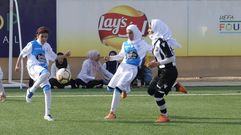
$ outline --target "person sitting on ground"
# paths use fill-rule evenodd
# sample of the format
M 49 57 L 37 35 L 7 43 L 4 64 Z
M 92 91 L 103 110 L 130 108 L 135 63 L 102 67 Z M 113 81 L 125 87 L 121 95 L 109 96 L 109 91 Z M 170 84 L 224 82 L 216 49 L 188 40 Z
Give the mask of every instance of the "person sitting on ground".
M 62 52 L 58 52 L 60 53 L 57 53 L 57 58 L 53 64 L 52 63 L 51 70 L 51 75 L 49 81 L 51 85 L 51 88 L 58 87 L 56 88 L 61 88 L 61 89 L 65 87 L 66 86 L 71 85 L 71 88 L 76 88 L 75 80 L 73 79 L 71 79 L 68 83 L 64 84 L 62 84 L 59 82 L 58 81 L 56 78 L 56 73 L 59 69 L 64 68 L 68 68 L 66 69 L 70 70 L 70 65 L 68 63 L 66 58 L 64 58 L 64 54 Z
M 77 77 L 76 82 L 77 87 L 80 87 L 78 86 L 82 85 L 82 88 L 92 88 L 94 87 L 99 88 L 103 86 L 103 84 L 107 84 L 112 77 L 114 75 L 107 70 L 106 70 L 100 62 L 100 53 L 96 50 L 90 50 L 88 53 L 88 59 L 84 60 L 83 65 L 82 63 L 82 68 Z

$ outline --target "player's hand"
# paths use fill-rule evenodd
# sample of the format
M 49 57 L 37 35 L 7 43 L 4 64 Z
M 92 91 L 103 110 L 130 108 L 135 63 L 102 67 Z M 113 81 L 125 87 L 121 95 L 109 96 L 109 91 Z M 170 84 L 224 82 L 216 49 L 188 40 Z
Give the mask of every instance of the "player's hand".
M 105 61 L 109 61 L 110 60 L 110 56 L 106 56 L 105 58 L 104 56 Z
M 21 69 L 20 68 L 17 64 L 15 67 L 15 71 L 17 72 Z
M 69 49 L 64 55 L 67 57 L 71 56 L 71 51 Z
M 147 67 L 152 68 L 159 66 L 159 62 L 158 62 L 154 60 L 150 62 L 149 62 L 147 66 Z

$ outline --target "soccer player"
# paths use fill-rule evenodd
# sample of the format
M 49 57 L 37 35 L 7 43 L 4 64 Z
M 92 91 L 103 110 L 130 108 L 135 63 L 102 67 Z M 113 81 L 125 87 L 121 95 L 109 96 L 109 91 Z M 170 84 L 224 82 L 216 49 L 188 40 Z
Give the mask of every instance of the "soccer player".
M 130 86 L 131 83 L 136 76 L 138 71 L 138 66 L 140 66 L 144 57 L 145 57 L 147 52 L 151 52 L 152 48 L 152 46 L 146 43 L 142 38 L 142 34 L 136 25 L 129 25 L 126 29 L 126 31 L 128 39 L 127 41 L 123 42 L 121 50 L 118 55 L 112 56 L 107 56 L 105 59 L 108 61 L 119 60 L 123 59 L 116 72 L 110 81 L 107 87 L 108 91 L 114 91 L 113 94 L 112 102 L 110 111 L 106 117 L 105 115 L 105 119 L 110 120 L 112 120 L 116 118 L 116 110 L 121 98 L 126 98 L 127 94 L 131 91 Z
M 176 61 L 175 54 L 173 48 L 179 48 L 180 46 L 176 41 L 176 40 L 172 38 L 171 32 L 166 24 L 161 21 L 161 20 L 157 19 L 153 19 L 150 23 L 148 33 L 149 31 L 149 36 L 152 41 L 153 49 L 153 56 L 154 54 L 156 60 L 150 62 L 148 65 L 150 68 L 157 67 L 158 67 L 158 74 L 152 81 L 148 89 L 148 94 L 154 97 L 158 106 L 159 106 L 160 110 L 160 115 L 156 121 L 161 123 L 163 122 L 167 122 L 170 120 L 168 116 L 167 109 L 164 97 L 164 95 L 167 95 L 176 81 L 178 74 L 176 66 Z
M 49 60 L 54 61 L 57 57 L 57 55 L 53 52 L 51 47 L 49 43 L 47 43 L 49 32 L 48 28 L 47 28 L 43 26 L 37 29 L 36 34 L 36 40 L 34 40 L 28 43 L 20 53 L 20 54 L 16 63 L 15 70 L 19 72 L 19 63 L 21 59 L 26 57 L 27 55 L 27 69 L 30 77 L 35 81 L 32 87 L 28 88 L 26 94 L 26 100 L 29 104 L 32 100 L 32 98 L 36 90 L 39 86 L 43 89 L 45 97 L 45 112 L 44 119 L 48 121 L 53 121 L 53 119 L 51 115 L 51 87 L 49 82 L 49 78 L 50 74 L 48 70 L 48 62 Z M 65 57 L 70 56 L 70 51 L 67 51 L 64 55 Z
M 6 98 L 6 94 L 2 83 L 3 76 L 3 73 L 1 67 L 0 68 L 0 102 L 5 102 Z

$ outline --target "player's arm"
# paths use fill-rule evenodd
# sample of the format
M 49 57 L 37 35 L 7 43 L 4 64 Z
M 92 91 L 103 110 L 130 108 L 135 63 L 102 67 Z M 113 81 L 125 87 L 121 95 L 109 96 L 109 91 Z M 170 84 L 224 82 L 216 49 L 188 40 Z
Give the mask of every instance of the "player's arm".
M 28 43 L 20 53 L 15 66 L 15 71 L 19 71 L 20 67 L 20 63 L 21 59 L 25 57 L 31 53 L 32 49 L 32 44 L 30 43 Z
M 164 53 L 165 53 L 166 57 L 165 59 L 161 59 L 160 57 L 155 60 L 151 61 L 148 65 L 148 67 L 152 68 L 157 66 L 164 65 L 169 63 L 174 62 L 175 58 L 175 57 L 172 52 L 171 48 L 169 47 L 167 43 L 164 45 L 164 46 L 160 44 L 160 47 Z
M 117 55 L 111 56 L 106 56 L 105 59 L 107 61 L 118 61 L 124 58 L 125 54 L 124 50 L 124 46 L 123 44 L 121 50 Z
M 162 60 L 157 60 L 159 61 L 154 60 L 150 62 L 149 62 L 147 66 L 150 68 L 153 68 L 158 66 L 167 64 L 173 62 L 175 59 L 173 55 L 172 57 L 166 58 Z

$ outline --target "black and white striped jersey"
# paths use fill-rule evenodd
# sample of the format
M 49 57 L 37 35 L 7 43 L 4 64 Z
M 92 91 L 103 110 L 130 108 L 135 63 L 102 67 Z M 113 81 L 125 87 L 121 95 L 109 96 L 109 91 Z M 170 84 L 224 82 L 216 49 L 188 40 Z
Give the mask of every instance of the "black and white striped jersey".
M 153 54 L 158 62 L 162 65 L 159 66 L 159 68 L 164 68 L 170 66 L 176 66 L 176 61 L 174 49 L 171 48 L 166 41 L 165 41 L 160 38 L 158 40 L 154 42 L 153 49 Z

